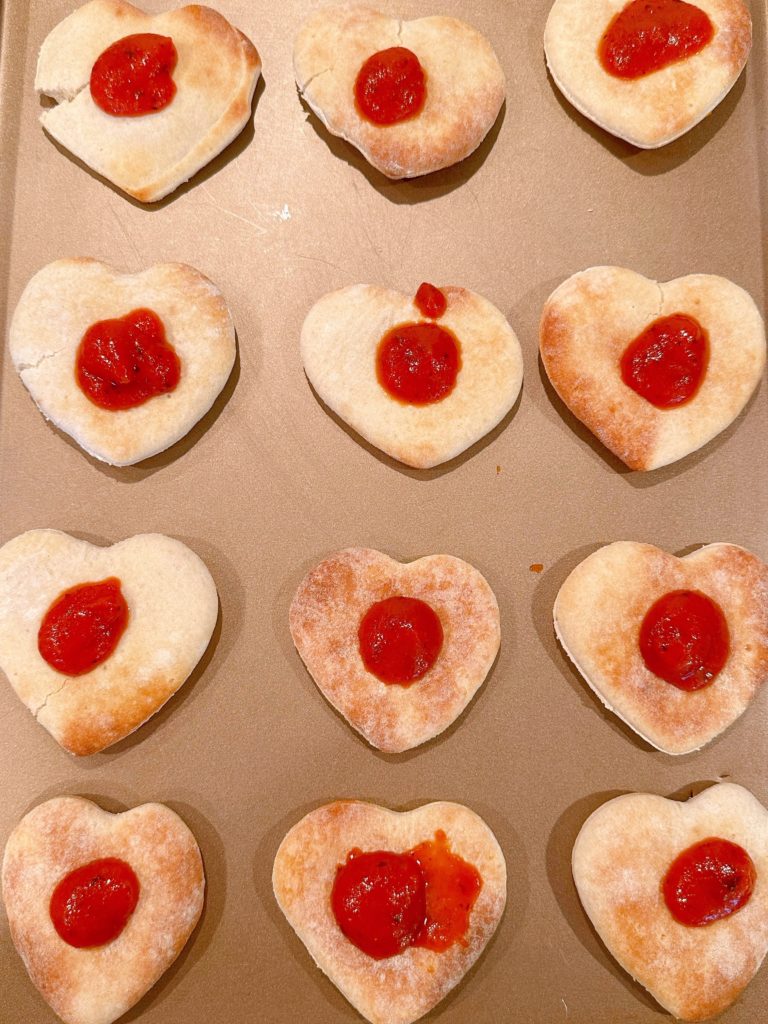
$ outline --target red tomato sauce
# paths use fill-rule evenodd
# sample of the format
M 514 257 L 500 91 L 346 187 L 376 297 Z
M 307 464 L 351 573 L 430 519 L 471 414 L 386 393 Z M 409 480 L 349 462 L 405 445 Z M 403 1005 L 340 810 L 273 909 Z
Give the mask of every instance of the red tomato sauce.
M 390 396 L 406 404 L 427 405 L 442 400 L 453 391 L 461 368 L 461 358 L 458 340 L 452 332 L 431 322 L 403 324 L 391 329 L 379 342 L 376 359 L 377 380 Z
M 445 832 L 438 830 L 433 840 L 428 840 L 403 853 L 387 851 L 362 852 L 358 849 L 351 849 L 344 864 L 338 866 L 331 895 L 332 911 L 341 931 L 356 946 L 374 959 L 388 958 L 415 946 L 444 951 L 456 943 L 466 945 L 470 914 L 482 887 L 482 878 L 475 867 L 451 852 Z
M 67 874 L 55 887 L 49 905 L 50 918 L 59 936 L 69 945 L 79 948 L 102 946 L 112 941 L 120 935 L 137 906 L 140 890 L 138 878 L 128 863 L 118 858 L 105 858 L 92 861 Z
M 367 670 L 385 683 L 407 686 L 424 677 L 436 662 L 442 649 L 444 636 L 440 619 L 430 605 L 419 599 L 401 596 L 393 596 L 372 605 L 362 618 L 358 631 L 360 655 Z
M 78 676 L 89 672 L 107 659 L 114 651 L 128 623 L 129 613 L 119 579 L 111 577 L 102 581 L 84 583 L 69 589 L 60 594 L 45 613 L 38 634 L 38 650 L 45 661 L 57 671 L 70 676 Z
M 173 347 L 167 341 L 163 324 L 157 315 L 149 309 L 136 309 L 122 317 L 98 322 L 88 328 L 77 351 L 75 373 L 78 386 L 94 404 L 111 411 L 129 409 L 140 405 L 157 395 L 169 393 L 177 387 L 181 374 L 181 363 Z
M 653 604 L 646 614 L 641 625 L 639 639 L 640 651 L 647 668 L 655 675 L 682 690 L 697 691 L 712 684 L 727 662 L 730 650 L 730 635 L 726 619 L 720 607 L 703 593 L 687 590 L 668 592 Z
M 177 52 L 171 38 L 152 33 L 141 33 L 124 37 L 111 45 L 96 59 L 90 74 L 90 91 L 95 104 L 107 114 L 120 117 L 133 117 L 154 113 L 168 106 L 174 98 L 176 91 L 173 74 L 177 61 Z
M 447 301 L 443 292 L 436 287 L 428 283 L 424 282 L 419 287 L 414 299 L 414 303 L 423 316 L 432 319 L 438 319 L 445 313 L 447 306 Z
M 622 379 L 625 384 L 657 408 L 668 409 L 683 405 L 695 396 L 703 380 L 709 360 L 708 334 L 696 320 L 683 314 L 674 314 L 654 321 L 628 346 L 621 357 L 620 370 Z
M 714 36 L 714 28 L 707 14 L 699 8 L 682 0 L 632 0 L 611 20 L 599 44 L 598 54 L 602 67 L 611 75 L 624 79 L 637 79 L 694 55 L 710 43 Z
M 662 883 L 663 898 L 671 914 L 679 923 L 692 927 L 700 927 L 729 916 L 741 909 L 750 900 L 757 878 L 755 866 L 747 851 L 735 843 L 719 838 L 712 837 L 701 841 L 685 850 L 673 861 Z
M 417 56 L 405 47 L 393 47 L 375 53 L 364 62 L 355 81 L 354 92 L 356 109 L 362 117 L 380 126 L 391 125 L 417 116 L 423 108 L 426 97 L 426 75 Z

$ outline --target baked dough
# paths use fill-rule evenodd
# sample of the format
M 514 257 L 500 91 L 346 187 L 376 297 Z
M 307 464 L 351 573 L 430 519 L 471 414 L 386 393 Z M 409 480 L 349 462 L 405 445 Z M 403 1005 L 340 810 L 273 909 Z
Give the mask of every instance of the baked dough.
M 555 632 L 569 657 L 605 706 L 659 750 L 672 754 L 690 753 L 713 739 L 745 711 L 768 676 L 768 566 L 743 548 L 725 543 L 709 544 L 680 559 L 648 544 L 625 541 L 609 544 L 589 556 L 574 569 L 560 589 L 554 605 Z M 683 691 L 654 675 L 645 665 L 638 644 L 640 626 L 647 611 L 663 594 L 680 589 L 700 590 L 718 604 L 725 615 L 730 635 L 730 653 L 725 666 L 709 686 L 694 692 Z
M 158 534 L 138 535 L 104 549 L 55 530 L 33 530 L 18 536 L 0 548 L 0 666 L 22 702 L 65 750 L 77 755 L 93 754 L 124 738 L 157 712 L 187 679 L 209 644 L 219 612 L 216 587 L 202 560 L 181 542 Z M 84 582 L 96 582 L 116 575 L 129 609 L 128 625 L 112 655 L 91 671 L 73 678 L 54 670 L 40 655 L 37 645 L 39 628 L 46 611 L 61 592 Z
M 752 38 L 750 13 L 741 0 L 693 0 L 696 6 L 707 14 L 715 29 L 713 40 L 698 53 L 638 79 L 628 80 L 615 77 L 604 70 L 598 56 L 599 43 L 613 17 L 628 5 L 629 0 L 555 0 L 546 23 L 544 45 L 548 67 L 557 86 L 572 105 L 602 128 L 640 148 L 658 148 L 678 138 L 698 123 L 717 106 L 736 82 L 749 56 Z
M 295 75 L 300 94 L 330 132 L 353 144 L 375 168 L 391 179 L 409 178 L 435 171 L 463 160 L 478 147 L 494 124 L 505 98 L 505 76 L 489 41 L 469 25 L 452 17 L 432 16 L 406 22 L 364 7 L 350 5 L 320 8 L 303 23 L 295 39 L 293 58 Z M 375 52 L 397 46 L 412 50 L 426 72 L 427 88 L 425 105 L 417 116 L 387 127 L 374 124 L 357 114 L 353 87 L 363 63 Z
M 252 99 L 261 68 L 259 55 L 249 40 L 212 8 L 194 5 L 150 16 L 123 0 L 92 0 L 60 22 L 47 36 L 40 49 L 35 84 L 37 92 L 57 99 L 59 105 L 43 111 L 39 120 L 50 135 L 92 169 L 141 202 L 149 203 L 162 199 L 204 167 L 242 131 L 250 116 Z M 170 105 L 159 111 L 140 117 L 114 117 L 101 110 L 91 99 L 89 84 L 93 63 L 112 43 L 128 35 L 148 32 L 172 37 L 179 58 L 173 76 L 177 91 Z
M 439 402 L 421 406 L 403 403 L 390 396 L 376 379 L 376 352 L 383 334 L 399 324 L 424 320 L 409 295 L 371 285 L 355 285 L 324 295 L 309 311 L 301 331 L 301 353 L 307 378 L 324 403 L 370 443 L 401 462 L 417 468 L 429 468 L 454 458 L 492 430 L 513 407 L 522 385 L 523 365 L 520 345 L 514 331 L 498 309 L 481 296 L 462 288 L 449 286 L 441 288 L 447 300 L 447 311 L 436 323 L 451 330 L 460 342 L 462 364 L 454 390 Z
M 87 799 L 68 796 L 50 799 L 26 814 L 7 841 L 2 870 L 2 890 L 13 942 L 36 988 L 65 1024 L 110 1024 L 134 1005 L 148 991 L 178 956 L 194 929 L 202 910 L 205 881 L 200 851 L 191 832 L 178 815 L 162 804 L 148 803 L 119 814 L 109 814 Z M 107 945 L 83 949 L 70 946 L 59 937 L 50 920 L 49 903 L 56 884 L 74 869 L 104 857 L 116 857 L 129 863 L 140 881 L 139 902 L 121 934 Z
M 758 970 L 768 947 L 768 813 L 749 791 L 737 785 L 724 783 L 711 787 L 685 803 L 649 794 L 631 794 L 612 799 L 593 813 L 581 829 L 573 849 L 573 876 L 585 911 L 611 955 L 674 1016 L 685 1021 L 706 1021 L 732 1004 Z M 757 870 L 757 882 L 750 901 L 735 914 L 702 927 L 689 927 L 675 921 L 664 902 L 660 885 L 675 857 L 693 845 L 712 836 L 737 843 L 748 852 Z
M 431 803 L 401 814 L 366 802 L 338 801 L 310 812 L 289 831 L 278 849 L 273 868 L 274 893 L 279 906 L 318 966 L 371 1024 L 409 1024 L 424 1015 L 456 986 L 480 955 L 499 923 L 506 902 L 506 864 L 496 838 L 479 816 L 462 805 L 444 802 Z M 432 840 L 437 830 L 445 831 L 451 851 L 475 866 L 482 878 L 482 887 L 471 914 L 466 946 L 457 943 L 442 952 L 412 947 L 389 959 L 374 960 L 355 946 L 340 931 L 331 908 L 330 895 L 338 865 L 343 864 L 350 849 L 406 851 L 423 841 Z
M 695 274 L 659 284 L 623 267 L 594 267 L 571 276 L 553 292 L 545 304 L 540 327 L 541 358 L 551 383 L 568 408 L 625 464 L 635 470 L 651 470 L 679 460 L 707 443 L 737 418 L 759 382 L 765 365 L 766 343 L 762 317 L 750 296 L 736 284 L 718 276 Z M 709 335 L 709 363 L 699 390 L 688 402 L 671 409 L 659 409 L 622 382 L 619 361 L 627 346 L 656 319 L 676 313 L 685 313 L 696 318 Z
M 500 645 L 500 621 L 497 601 L 485 578 L 469 564 L 450 555 L 432 555 L 404 565 L 373 549 L 350 548 L 329 556 L 307 574 L 293 599 L 289 614 L 290 630 L 298 652 L 323 695 L 372 746 L 390 753 L 401 752 L 432 739 L 456 720 L 482 684 L 495 659 Z M 440 619 L 445 638 L 437 661 L 425 676 L 408 686 L 384 683 L 366 669 L 360 654 L 358 638 L 359 623 L 372 604 L 392 596 L 417 597 L 431 606 Z
M 211 407 L 231 374 L 236 352 L 234 327 L 223 297 L 214 284 L 198 271 L 184 264 L 158 264 L 134 275 L 122 274 L 95 259 L 61 259 L 45 266 L 27 284 L 12 319 L 9 339 L 11 359 L 42 414 L 71 437 L 93 457 L 118 467 L 133 464 L 165 450 L 187 434 Z M 173 392 L 156 396 L 134 408 L 116 411 L 104 409 L 92 402 L 78 386 L 74 369 L 78 347 L 88 327 L 101 320 L 118 318 L 138 308 L 150 307 L 162 319 L 168 340 L 181 360 L 181 379 Z

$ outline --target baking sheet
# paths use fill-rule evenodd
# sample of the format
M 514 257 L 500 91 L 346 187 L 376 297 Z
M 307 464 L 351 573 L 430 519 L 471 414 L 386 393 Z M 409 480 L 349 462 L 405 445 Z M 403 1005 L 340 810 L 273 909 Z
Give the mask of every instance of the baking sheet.
M 768 805 L 765 769 L 768 699 L 764 692 L 739 722 L 699 754 L 673 758 L 650 749 L 600 706 L 559 650 L 550 627 L 552 602 L 565 576 L 586 554 L 617 538 L 649 541 L 676 553 L 713 541 L 732 541 L 768 558 L 765 384 L 736 423 L 700 453 L 647 476 L 626 471 L 570 415 L 550 389 L 536 355 L 541 304 L 563 278 L 594 263 L 624 264 L 661 281 L 696 271 L 727 275 L 765 304 L 765 30 L 763 5 L 753 2 L 756 44 L 746 72 L 716 111 L 685 137 L 657 152 L 640 152 L 595 128 L 562 99 L 546 74 L 540 38 L 550 1 L 442 0 L 439 10 L 468 20 L 491 38 L 508 76 L 507 103 L 488 140 L 462 165 L 413 182 L 388 183 L 302 107 L 291 74 L 291 38 L 302 18 L 318 3 L 217 0 L 216 7 L 255 42 L 265 65 L 251 124 L 230 149 L 162 204 L 142 208 L 85 170 L 43 135 L 33 83 L 37 49 L 48 31 L 75 7 L 73 0 L 5 0 L 2 10 L 2 287 L 11 312 L 28 278 L 59 256 L 91 255 L 131 272 L 163 259 L 190 262 L 219 283 L 239 331 L 239 361 L 225 394 L 186 441 L 134 468 L 112 469 L 93 461 L 41 418 L 5 357 L 0 412 L 1 541 L 27 529 L 51 526 L 103 544 L 146 530 L 175 535 L 205 559 L 219 587 L 222 614 L 211 648 L 194 676 L 152 722 L 106 753 L 75 762 L 37 725 L 6 684 L 0 687 L 0 843 L 29 808 L 54 794 L 84 794 L 112 811 L 157 799 L 177 810 L 194 830 L 205 858 L 209 892 L 202 922 L 180 959 L 124 1020 L 148 1023 L 354 1021 L 360 1018 L 315 966 L 273 902 L 270 879 L 273 856 L 285 831 L 309 809 L 337 797 L 361 797 L 403 810 L 437 798 L 463 801 L 483 816 L 502 843 L 509 870 L 509 906 L 496 936 L 469 978 L 427 1018 L 436 1021 L 645 1024 L 666 1016 L 607 954 L 581 910 L 570 876 L 570 848 L 585 817 L 610 796 L 635 789 L 680 796 L 722 777 L 742 783 Z M 306 570 L 330 551 L 348 545 L 372 545 L 403 561 L 438 551 L 459 555 L 483 571 L 501 602 L 503 638 L 498 662 L 470 708 L 444 736 L 410 753 L 389 757 L 371 750 L 322 699 L 293 648 L 286 622 L 291 596 Z M 450 465 L 427 472 L 406 469 L 359 441 L 319 404 L 303 377 L 298 350 L 299 328 L 310 305 L 326 291 L 362 281 L 413 291 L 422 280 L 465 285 L 485 295 L 505 312 L 521 339 L 526 366 L 522 398 L 498 430 Z M 27 978 L 0 914 L 0 1021 L 43 1024 L 56 1020 Z M 732 1024 L 762 1021 L 768 994 L 768 970 L 762 971 L 726 1018 Z M 408 18 L 436 12 L 426 1 L 379 2 L 379 8 Z M 144 0 L 145 10 L 160 11 L 163 0 Z

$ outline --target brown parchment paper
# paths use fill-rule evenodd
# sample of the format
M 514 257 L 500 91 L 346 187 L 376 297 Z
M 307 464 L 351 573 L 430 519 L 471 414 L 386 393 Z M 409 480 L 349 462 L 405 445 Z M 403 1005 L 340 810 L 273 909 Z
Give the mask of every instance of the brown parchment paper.
M 55 527 L 104 544 L 147 530 L 182 539 L 206 560 L 221 593 L 221 622 L 200 668 L 167 707 L 135 735 L 103 754 L 76 761 L 59 748 L 0 680 L 0 843 L 29 808 L 56 794 L 82 794 L 115 811 L 150 800 L 165 801 L 185 818 L 200 842 L 209 882 L 204 918 L 184 954 L 125 1020 L 147 1024 L 352 1022 L 360 1018 L 314 966 L 273 901 L 270 878 L 273 856 L 285 831 L 309 809 L 339 796 L 365 798 L 402 810 L 437 798 L 463 801 L 484 817 L 500 839 L 509 869 L 509 907 L 493 942 L 465 982 L 428 1018 L 445 1024 L 533 1023 L 648 1024 L 667 1015 L 611 960 L 580 908 L 570 875 L 570 847 L 586 816 L 609 796 L 634 790 L 683 795 L 721 777 L 742 783 L 768 804 L 768 694 L 763 693 L 740 721 L 701 753 L 675 758 L 651 750 L 601 707 L 558 650 L 551 626 L 552 600 L 568 572 L 597 546 L 621 538 L 649 541 L 677 553 L 710 541 L 733 541 L 768 559 L 765 385 L 733 426 L 701 452 L 654 474 L 629 473 L 577 424 L 547 385 L 537 357 L 537 326 L 543 300 L 572 272 L 599 263 L 623 264 L 661 281 L 698 270 L 727 276 L 750 291 L 762 309 L 765 301 L 765 29 L 763 4 L 753 2 L 756 44 L 746 72 L 723 103 L 699 127 L 659 152 L 640 152 L 599 130 L 569 107 L 547 77 L 541 39 L 550 0 L 379 0 L 379 8 L 408 18 L 441 11 L 467 19 L 491 39 L 509 78 L 506 106 L 487 141 L 464 164 L 413 182 L 387 183 L 346 144 L 330 137 L 297 97 L 291 66 L 292 36 L 312 1 L 217 0 L 216 7 L 254 41 L 265 63 L 251 124 L 227 152 L 166 201 L 146 208 L 128 200 L 58 149 L 37 124 L 40 105 L 33 88 L 36 53 L 47 32 L 75 7 L 74 0 L 4 0 L 2 7 L 2 165 L 0 223 L 5 326 L 27 280 L 41 266 L 61 256 L 92 255 L 131 272 L 163 259 L 190 262 L 218 283 L 230 304 L 239 336 L 239 362 L 221 400 L 185 442 L 137 467 L 115 470 L 94 462 L 41 418 L 5 356 L 2 382 L 0 478 L 1 541 L 33 527 Z M 394 757 L 373 752 L 323 700 L 293 649 L 287 626 L 288 602 L 305 571 L 328 552 L 346 545 L 372 545 L 401 560 L 444 551 L 469 560 L 487 576 L 501 604 L 503 638 L 500 656 L 488 681 L 456 726 L 425 747 Z M 526 364 L 522 398 L 499 429 L 452 464 L 430 472 L 405 469 L 361 443 L 319 404 L 302 374 L 297 341 L 306 310 L 324 292 L 360 281 L 413 291 L 422 280 L 476 289 L 505 311 L 521 340 Z M 30 983 L 0 914 L 0 1022 L 46 1024 L 56 1020 Z M 768 995 L 766 968 L 725 1018 L 732 1024 L 763 1021 Z M 164 0 L 144 0 L 145 10 L 160 11 Z

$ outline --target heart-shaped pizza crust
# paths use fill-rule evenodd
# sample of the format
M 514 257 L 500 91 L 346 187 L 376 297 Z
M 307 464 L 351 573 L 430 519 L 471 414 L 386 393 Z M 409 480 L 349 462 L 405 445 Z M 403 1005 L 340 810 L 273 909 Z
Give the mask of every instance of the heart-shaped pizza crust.
M 439 15 L 405 22 L 361 6 L 323 7 L 304 22 L 295 39 L 293 59 L 296 81 L 303 98 L 332 134 L 340 136 L 360 150 L 369 162 L 390 179 L 409 178 L 435 171 L 463 160 L 477 148 L 495 122 L 505 97 L 505 76 L 489 41 L 467 23 Z M 355 104 L 355 82 L 362 65 L 375 53 L 394 47 L 406 48 L 416 55 L 426 75 L 426 99 L 420 113 L 394 124 L 378 125 L 360 115 Z
M 150 16 L 123 0 L 91 0 L 54 27 L 40 47 L 35 86 L 38 92 L 57 99 L 59 105 L 43 111 L 40 120 L 47 132 L 82 161 L 126 193 L 145 203 L 162 199 L 206 165 L 240 133 L 250 117 L 252 98 L 261 68 L 260 58 L 250 41 L 213 9 L 194 5 Z M 118 39 L 145 32 L 171 37 L 179 58 L 172 76 L 177 90 L 169 106 L 142 116 L 111 116 L 94 103 L 89 86 L 92 67 L 99 56 Z
M 202 911 L 205 881 L 200 851 L 190 830 L 175 813 L 162 804 L 145 804 L 117 815 L 106 812 L 90 801 L 76 797 L 58 797 L 41 804 L 25 816 L 8 839 L 2 869 L 2 890 L 12 938 L 36 988 L 65 1024 L 110 1024 L 134 1005 L 148 991 L 178 956 L 194 929 Z M 139 882 L 139 900 L 123 931 L 107 945 L 76 949 L 63 940 L 54 928 L 49 911 L 52 894 L 59 882 L 75 869 L 104 858 L 119 858 L 131 867 Z
M 594 812 L 582 827 L 573 849 L 573 875 L 582 904 L 604 944 L 622 967 L 679 1020 L 705 1021 L 731 1005 L 758 970 L 768 948 L 768 813 L 749 791 L 734 784 L 718 784 L 683 803 L 649 794 L 631 794 L 613 799 Z M 739 845 L 751 856 L 758 877 L 750 900 L 737 912 L 699 928 L 680 924 L 667 909 L 662 892 L 662 882 L 674 859 L 692 846 L 708 838 L 720 838 Z
M 448 286 L 441 289 L 448 307 L 436 324 L 451 330 L 459 341 L 461 365 L 454 389 L 441 400 L 425 405 L 408 404 L 391 396 L 377 380 L 376 355 L 382 336 L 396 326 L 425 320 L 410 297 L 396 291 L 369 285 L 354 285 L 323 296 L 308 313 L 301 332 L 301 350 L 306 376 L 321 399 L 343 420 L 373 445 L 410 467 L 430 468 L 456 457 L 494 428 L 512 408 L 522 386 L 523 366 L 521 349 L 516 335 L 500 311 L 487 300 L 463 288 Z
M 322 694 L 372 746 L 390 753 L 405 751 L 435 737 L 455 721 L 481 686 L 494 661 L 501 641 L 498 602 L 484 577 L 468 563 L 449 555 L 428 556 L 404 565 L 375 550 L 352 548 L 331 555 L 309 572 L 300 585 L 291 605 L 289 620 L 294 644 Z M 365 668 L 357 632 L 365 613 L 377 602 L 396 596 L 415 598 L 428 604 L 439 618 L 444 640 L 436 662 L 424 676 L 407 686 L 384 682 Z
M 731 544 L 709 544 L 680 559 L 650 545 L 632 542 L 616 542 L 596 551 L 576 567 L 560 589 L 554 607 L 555 630 L 563 648 L 602 702 L 652 745 L 672 755 L 690 752 L 709 742 L 744 712 L 768 676 L 768 566 L 750 552 Z M 639 647 L 640 625 L 651 606 L 666 593 L 689 589 L 706 595 L 722 609 L 730 635 L 729 652 L 725 665 L 709 686 L 693 691 L 682 690 L 655 675 L 646 665 Z
M 312 811 L 292 828 L 279 847 L 273 868 L 273 887 L 279 906 L 318 966 L 371 1024 L 409 1024 L 424 1015 L 455 987 L 481 954 L 500 921 L 506 901 L 506 864 L 496 838 L 479 816 L 461 804 L 436 802 L 401 814 L 366 802 L 338 801 Z M 350 942 L 340 930 L 331 907 L 331 892 L 338 867 L 344 863 L 350 850 L 405 852 L 423 842 L 432 841 L 439 830 L 445 833 L 451 852 L 475 867 L 483 883 L 470 915 L 467 936 L 441 952 L 413 946 L 387 959 L 373 959 Z
M 713 39 L 698 52 L 642 77 L 629 79 L 615 76 L 603 68 L 598 51 L 601 39 L 615 16 L 629 5 L 629 0 L 556 0 L 549 14 L 544 35 L 544 46 L 548 67 L 557 86 L 572 105 L 602 128 L 640 148 L 658 148 L 678 138 L 699 122 L 719 104 L 737 80 L 748 58 L 752 40 L 750 13 L 741 0 L 690 0 L 710 18 L 714 31 Z
M 12 318 L 9 342 L 11 358 L 24 383 L 44 416 L 77 441 L 89 454 L 112 465 L 131 465 L 166 449 L 186 435 L 211 407 L 231 373 L 236 353 L 235 331 L 224 298 L 213 283 L 199 272 L 183 264 L 157 264 L 137 274 L 123 274 L 94 259 L 61 259 L 44 267 L 28 282 Z M 74 374 L 78 349 L 87 329 L 100 321 L 116 319 L 140 308 L 150 308 L 159 318 L 181 364 L 181 377 L 174 390 L 158 395 L 132 408 L 115 410 L 103 408 L 93 402 L 80 387 Z
M 736 284 L 715 275 L 692 275 L 659 284 L 625 268 L 595 267 L 569 277 L 547 300 L 542 314 L 540 341 L 542 361 L 551 382 L 566 405 L 611 451 L 633 470 L 651 470 L 673 462 L 700 448 L 738 417 L 759 381 L 765 365 L 766 343 L 762 317 L 750 296 Z M 700 386 L 691 399 L 672 408 L 658 408 L 623 382 L 619 363 L 626 349 L 652 322 L 674 314 L 683 314 L 696 320 L 708 335 L 708 363 Z
M 95 753 L 127 736 L 159 710 L 187 679 L 209 644 L 218 615 L 218 599 L 215 584 L 201 559 L 182 543 L 158 534 L 138 535 L 104 549 L 55 530 L 33 530 L 17 537 L 0 548 L 0 667 L 23 703 L 66 750 L 79 756 Z M 112 654 L 90 671 L 78 676 L 68 676 L 54 669 L 38 652 L 38 633 L 47 610 L 63 592 L 83 583 L 97 582 L 116 576 L 128 607 L 128 624 Z

